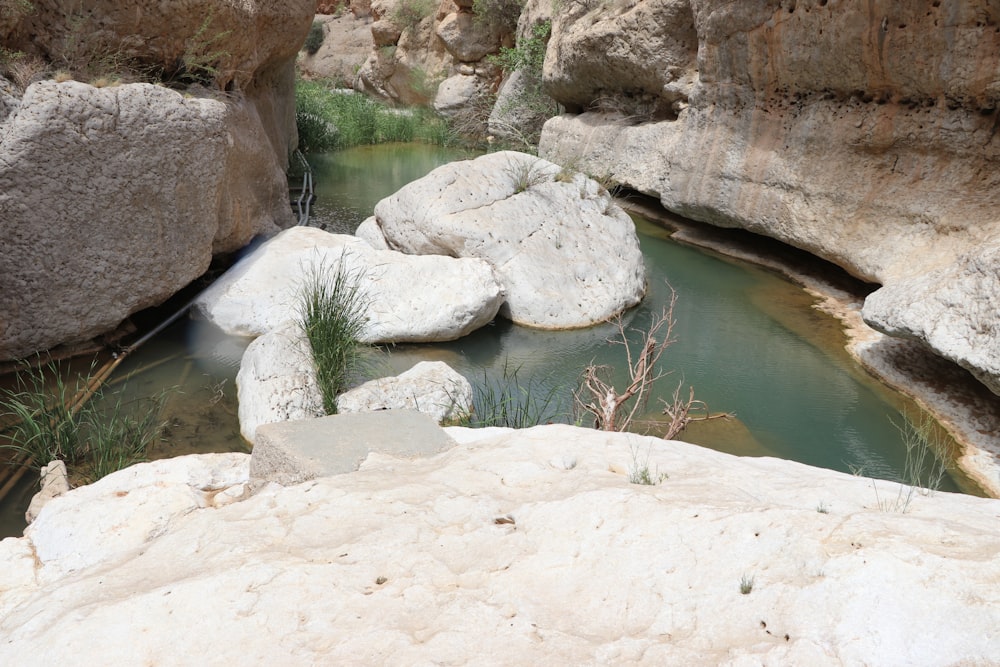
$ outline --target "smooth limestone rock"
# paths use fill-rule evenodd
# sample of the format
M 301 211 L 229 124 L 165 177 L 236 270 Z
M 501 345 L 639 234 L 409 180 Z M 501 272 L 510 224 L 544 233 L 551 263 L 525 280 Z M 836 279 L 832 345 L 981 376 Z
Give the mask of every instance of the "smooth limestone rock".
M 56 459 L 40 469 L 40 489 L 32 498 L 25 514 L 26 523 L 30 524 L 36 519 L 43 506 L 54 498 L 64 494 L 70 490 L 67 469 L 64 461 Z
M 645 290 L 644 264 L 632 220 L 615 204 L 606 190 L 581 173 L 568 174 L 551 162 L 518 152 L 500 151 L 471 160 L 446 164 L 376 204 L 375 223 L 390 248 L 411 254 L 482 258 L 490 263 L 502 279 L 507 298 L 499 313 L 517 323 L 540 328 L 555 329 L 585 327 L 607 319 L 640 302 Z
M 274 331 L 264 334 L 250 343 L 243 355 L 236 378 L 239 402 L 238 415 L 241 435 L 251 444 L 257 444 L 257 432 L 260 425 L 321 417 L 326 414 L 309 343 L 297 323 L 287 323 Z M 373 379 L 337 397 L 337 410 L 342 413 L 367 412 L 391 409 L 408 409 L 427 414 L 436 422 L 459 417 L 470 413 L 472 409 L 472 387 L 466 379 L 442 362 L 422 362 L 398 376 Z
M 495 316 L 504 297 L 503 289 L 490 265 L 482 260 L 445 257 L 415 257 L 396 252 L 375 250 L 366 242 L 353 236 L 333 234 L 311 227 L 293 227 L 275 236 L 239 262 L 200 296 L 195 305 L 197 311 L 229 334 L 258 336 L 298 317 L 299 295 L 312 270 L 325 269 L 332 277 L 344 261 L 349 280 L 356 278 L 366 303 L 366 324 L 361 336 L 365 342 L 425 342 L 454 340 L 490 322 Z
M 447 436 L 434 419 L 420 412 L 405 409 L 340 414 L 314 419 L 294 421 L 265 425 L 260 428 L 250 461 L 249 474 L 252 485 L 258 487 L 269 482 L 290 486 L 314 479 L 356 471 L 369 455 L 376 452 L 394 458 L 412 459 L 429 457 L 455 446 L 455 442 Z
M 294 60 L 315 11 L 313 0 L 166 0 L 155 2 L 96 0 L 82 4 L 50 0 L 14 1 L 0 10 L 0 42 L 10 51 L 25 51 L 25 64 L 41 62 L 104 83 L 100 88 L 77 82 L 40 81 L 29 86 L 15 106 L 6 92 L 0 96 L 0 248 L 0 360 L 21 357 L 61 345 L 82 343 L 117 328 L 131 313 L 160 304 L 207 270 L 213 254 L 236 251 L 258 234 L 271 234 L 292 223 L 285 173 L 288 155 L 295 143 Z M 121 72 L 125 80 L 158 76 L 176 86 L 190 84 L 183 92 L 155 85 L 107 83 Z
M 380 378 L 369 381 L 344 393 L 337 397 L 338 414 L 396 409 L 414 410 L 432 417 L 437 423 L 471 414 L 473 407 L 473 390 L 468 380 L 442 361 L 422 361 L 398 376 Z
M 320 417 L 325 414 L 321 392 L 316 379 L 316 369 L 309 343 L 297 322 L 287 322 L 276 329 L 253 340 L 243 353 L 236 379 L 238 394 L 238 416 L 241 434 L 249 443 L 256 443 L 256 429 L 263 424 Z
M 1000 324 L 996 315 L 1000 310 L 1000 245 L 995 241 L 981 250 L 964 256 L 952 264 L 911 278 L 900 280 L 877 290 L 866 298 L 862 311 L 866 323 L 887 335 L 917 340 L 968 370 L 995 393 L 1000 395 Z
M 326 78 L 345 83 L 349 87 L 353 84 L 359 69 L 366 61 L 370 52 L 374 46 L 370 22 L 364 17 L 357 16 L 352 12 L 344 12 L 338 16 L 316 16 L 316 20 L 324 26 L 324 40 L 318 51 L 312 55 L 302 52 L 299 57 L 297 65 L 303 72 L 317 78 Z
M 283 173 L 249 104 L 235 99 L 227 102 L 209 97 L 189 97 L 163 87 L 137 83 L 99 89 L 83 83 L 44 81 L 28 88 L 17 112 L 7 119 L 0 143 L 0 245 L 0 313 L 0 359 L 23 356 L 64 343 L 83 341 L 114 328 L 131 313 L 160 303 L 206 271 L 214 252 L 235 249 L 258 233 L 273 231 L 291 219 Z M 256 195 L 244 197 L 245 180 L 252 178 Z M 230 159 L 251 164 L 236 170 Z M 229 216 L 235 206 L 243 213 Z
M 598 174 L 655 197 L 671 212 L 715 225 L 742 228 L 783 241 L 839 265 L 859 278 L 891 287 L 988 249 L 1000 230 L 1000 137 L 995 131 L 1000 85 L 987 71 L 995 69 L 1000 37 L 992 25 L 997 10 L 984 0 L 957 0 L 947 3 L 852 3 L 704 0 L 642 0 L 624 9 L 610 2 L 555 13 L 544 68 L 545 90 L 573 112 L 546 123 L 538 151 L 542 157 Z M 982 352 L 975 371 L 996 387 L 999 352 Z M 547 0 L 529 0 L 525 13 L 541 12 Z M 931 344 L 944 356 L 954 355 L 939 336 Z M 999 315 L 993 314 L 986 324 L 995 328 Z
M 453 12 L 448 14 L 436 24 L 435 33 L 441 39 L 449 53 L 454 57 L 455 61 L 465 63 L 476 62 L 499 50 L 501 41 L 500 27 L 493 21 L 484 21 L 471 12 Z
M 462 111 L 475 97 L 482 94 L 483 83 L 481 79 L 475 75 L 455 74 L 442 82 L 438 87 L 433 104 L 435 110 L 443 115 L 450 116 Z
M 221 507 L 218 499 L 240 498 L 248 477 L 246 454 L 214 455 L 142 464 L 51 501 L 23 538 L 0 541 L 0 664 L 285 664 L 291 659 L 298 664 L 458 664 L 825 665 L 997 664 L 1000 660 L 1000 603 L 997 517 L 1000 501 L 947 494 L 915 494 L 906 513 L 880 511 L 872 481 L 770 458 L 742 459 L 677 442 L 552 425 L 523 431 L 446 429 L 463 443 L 431 458 L 409 460 L 371 453 L 358 471 L 289 486 L 267 485 L 254 496 Z M 629 484 L 627 472 L 637 463 L 670 475 L 656 486 Z M 879 499 L 895 498 L 896 484 L 878 481 Z M 405 431 L 389 427 L 387 438 L 404 441 Z

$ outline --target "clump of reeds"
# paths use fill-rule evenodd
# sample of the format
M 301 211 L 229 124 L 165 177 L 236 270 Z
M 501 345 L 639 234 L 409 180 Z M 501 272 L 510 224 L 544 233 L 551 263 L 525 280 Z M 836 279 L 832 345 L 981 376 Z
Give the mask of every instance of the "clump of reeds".
M 458 419 L 456 425 L 478 428 L 491 426 L 515 428 L 526 428 L 541 424 L 565 421 L 565 415 L 559 408 L 560 386 L 547 386 L 543 380 L 535 378 L 524 380 L 519 377 L 520 367 L 513 367 L 505 362 L 501 376 L 490 377 L 485 371 L 481 382 L 473 385 L 473 412 Z
M 14 388 L 0 389 L 0 417 L 5 425 L 0 448 L 12 451 L 16 460 L 24 461 L 36 471 L 56 459 L 66 462 L 72 478 L 87 483 L 145 459 L 147 448 L 157 441 L 164 427 L 161 415 L 166 394 L 125 402 L 125 388 L 112 395 L 94 380 L 92 366 L 88 374 L 77 374 L 74 381 L 57 363 L 31 365 L 26 362 L 17 374 Z
M 299 294 L 299 324 L 309 342 L 316 368 L 316 374 L 326 414 L 337 413 L 336 397 L 345 390 L 359 369 L 362 332 L 365 326 L 368 301 L 361 284 L 363 276 L 360 272 L 347 269 L 343 254 L 334 268 L 324 262 L 317 263 L 307 272 Z
M 326 83 L 299 79 L 296 85 L 296 115 L 300 148 L 306 152 L 326 152 L 355 146 L 397 142 L 420 142 L 438 145 L 451 143 L 452 135 L 445 120 L 426 108 L 397 109 L 353 91 L 333 90 Z

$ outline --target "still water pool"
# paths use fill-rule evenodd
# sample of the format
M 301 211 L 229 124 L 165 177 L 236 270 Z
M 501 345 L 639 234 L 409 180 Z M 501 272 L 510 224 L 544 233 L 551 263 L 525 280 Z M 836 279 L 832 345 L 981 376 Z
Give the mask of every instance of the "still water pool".
M 842 471 L 862 470 L 868 476 L 898 479 L 906 455 L 896 423 L 901 423 L 903 400 L 872 379 L 843 352 L 843 336 L 837 321 L 812 308 L 813 300 L 799 288 L 767 270 L 675 243 L 664 229 L 637 216 L 636 225 L 645 257 L 650 291 L 645 301 L 625 317 L 629 327 L 641 328 L 668 303 L 671 288 L 677 292 L 675 342 L 660 361 L 672 373 L 657 384 L 657 394 L 666 398 L 681 381 L 715 412 L 733 413 L 733 418 L 693 423 L 681 438 L 733 454 L 774 456 Z M 177 387 L 167 402 L 168 441 L 150 455 L 158 457 L 194 452 L 248 450 L 238 433 L 234 380 L 240 355 L 247 341 L 225 337 L 193 322 L 180 322 L 133 354 L 119 369 L 116 378 L 134 375 L 125 385 L 129 394 L 148 395 L 164 387 Z M 395 346 L 373 356 L 385 373 L 401 372 L 422 359 L 444 360 L 475 383 L 503 376 L 504 370 L 518 369 L 518 378 L 531 382 L 535 392 L 555 391 L 566 420 L 571 420 L 572 391 L 582 369 L 591 362 L 625 368 L 623 347 L 607 342 L 616 332 L 610 324 L 569 332 L 535 331 L 499 321 L 461 340 L 443 344 Z M 420 145 L 391 145 L 359 148 L 311 157 L 318 197 L 311 224 L 339 233 L 352 233 L 380 199 L 441 164 L 469 156 L 459 151 Z M 0 506 L 0 537 L 19 533 L 31 486 L 27 481 Z M 941 488 L 954 491 L 968 483 L 948 478 Z M 659 411 L 654 398 L 647 418 L 654 419 Z

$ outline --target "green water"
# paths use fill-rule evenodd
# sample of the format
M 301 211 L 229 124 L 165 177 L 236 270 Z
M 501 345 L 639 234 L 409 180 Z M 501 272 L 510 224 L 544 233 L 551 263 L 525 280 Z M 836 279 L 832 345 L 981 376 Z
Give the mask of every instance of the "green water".
M 901 438 L 892 421 L 900 422 L 899 398 L 870 378 L 843 353 L 843 339 L 836 321 L 811 308 L 812 301 L 802 290 L 770 272 L 674 243 L 663 229 L 637 217 L 636 223 L 645 257 L 650 292 L 642 304 L 626 315 L 627 326 L 641 328 L 668 301 L 667 281 L 677 293 L 675 342 L 660 361 L 672 373 L 657 384 L 657 394 L 667 398 L 679 381 L 691 386 L 713 412 L 733 413 L 734 418 L 694 423 L 681 435 L 683 439 L 734 454 L 774 456 L 842 471 L 860 470 L 872 477 L 899 479 L 905 456 Z M 113 380 L 131 396 L 146 396 L 171 387 L 165 416 L 169 423 L 165 442 L 149 454 L 154 458 L 209 451 L 248 451 L 239 433 L 236 405 L 235 376 L 246 340 L 223 336 L 210 326 L 182 320 L 135 352 L 119 368 Z M 403 371 L 422 359 L 444 360 L 475 383 L 503 376 L 504 368 L 519 368 L 518 377 L 532 381 L 534 394 L 555 391 L 565 420 L 571 421 L 572 391 L 582 369 L 591 362 L 625 368 L 622 346 L 608 344 L 616 329 L 609 325 L 567 332 L 536 331 L 498 321 L 460 340 L 446 344 L 397 346 L 372 356 L 386 374 Z M 419 145 L 361 147 L 335 154 L 312 156 L 318 198 L 312 224 L 340 233 L 350 233 L 370 214 L 377 201 L 443 163 L 469 156 L 459 151 Z M 35 486 L 30 476 L 0 506 L 0 537 L 21 534 L 23 514 Z M 657 419 L 658 403 L 655 397 L 644 419 Z M 955 480 L 945 479 L 943 490 L 958 490 Z
M 642 328 L 665 305 L 672 287 L 677 293 L 675 342 L 661 361 L 672 373 L 657 385 L 658 395 L 667 397 L 681 380 L 714 412 L 732 413 L 736 418 L 692 424 L 682 438 L 734 454 L 774 456 L 846 472 L 860 470 L 873 477 L 898 479 L 906 455 L 896 423 L 902 423 L 897 398 L 857 367 L 843 352 L 843 339 L 837 321 L 812 308 L 813 301 L 801 289 L 775 274 L 741 262 L 725 259 L 671 241 L 666 230 L 636 217 L 651 290 L 642 304 L 626 316 L 630 327 Z M 502 376 L 505 368 L 519 368 L 519 377 L 532 379 L 536 395 L 557 391 L 567 420 L 571 419 L 572 390 L 583 367 L 591 362 L 625 368 L 623 347 L 607 343 L 616 330 L 607 325 L 579 331 L 559 332 L 535 331 L 500 321 L 458 341 L 438 345 L 396 346 L 379 360 L 387 372 L 399 372 L 424 359 L 441 359 L 473 381 Z M 441 163 L 466 157 L 445 149 L 411 145 L 364 147 L 312 158 L 319 200 L 315 211 L 321 225 L 333 231 L 352 232 L 381 198 Z M 658 411 L 655 398 L 646 417 L 654 420 Z M 942 489 L 957 490 L 954 480 L 946 479 Z

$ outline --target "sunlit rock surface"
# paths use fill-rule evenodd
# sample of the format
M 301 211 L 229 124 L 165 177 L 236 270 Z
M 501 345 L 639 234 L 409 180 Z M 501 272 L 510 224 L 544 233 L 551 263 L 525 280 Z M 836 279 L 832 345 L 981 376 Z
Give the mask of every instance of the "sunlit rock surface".
M 544 68 L 545 90 L 571 111 L 546 123 L 538 154 L 656 196 L 673 213 L 724 227 L 738 227 L 781 240 L 841 266 L 858 277 L 892 287 L 990 249 L 1000 231 L 1000 142 L 996 130 L 1000 88 L 996 74 L 1000 37 L 996 4 L 980 0 L 926 3 L 784 1 L 772 0 L 641 0 L 623 8 L 613 3 L 577 4 L 555 13 Z M 1000 345 L 962 359 L 993 388 L 999 385 Z M 926 340 L 945 357 L 955 358 L 953 342 L 929 335 Z M 550 4 L 547 0 L 530 0 L 526 12 L 538 13 Z M 994 254 L 977 259 L 994 273 L 999 269 Z M 984 324 L 996 329 L 998 314 L 994 309 Z
M 425 342 L 454 340 L 490 322 L 495 316 L 503 299 L 503 288 L 490 265 L 482 260 L 447 257 L 416 257 L 397 252 L 375 250 L 366 242 L 353 236 L 333 234 L 311 227 L 293 227 L 274 237 L 242 260 L 200 295 L 195 305 L 197 311 L 229 334 L 254 336 L 260 335 L 298 318 L 300 299 L 304 287 L 318 271 L 334 277 L 342 264 L 347 282 L 357 284 L 367 321 L 360 336 L 367 342 Z
M 914 495 L 905 513 L 879 510 L 878 503 L 896 505 L 897 485 L 867 480 L 772 459 L 741 459 L 681 443 L 553 425 L 521 432 L 446 430 L 460 445 L 431 458 L 409 461 L 372 454 L 356 472 L 285 487 L 272 485 L 244 500 L 248 456 L 236 454 L 192 457 L 139 465 L 50 501 L 24 538 L 0 541 L 0 664 L 399 664 L 440 663 L 460 664 L 835 665 L 992 664 L 1000 662 L 999 502 L 949 494 Z M 637 464 L 670 476 L 654 487 L 630 484 L 627 473 Z
M 319 417 L 325 414 L 321 392 L 316 377 L 316 368 L 310 345 L 300 326 L 294 322 L 286 322 L 275 329 L 253 340 L 243 354 L 236 378 L 238 393 L 238 416 L 241 434 L 250 443 L 256 442 L 256 429 L 263 424 Z
M 633 222 L 596 181 L 533 156 L 511 151 L 500 151 L 471 160 L 450 163 L 409 184 L 376 205 L 374 223 L 366 222 L 366 234 L 373 234 L 375 225 L 391 249 L 413 254 L 479 258 L 490 262 L 502 280 L 507 298 L 499 313 L 519 324 L 551 329 L 584 327 L 601 322 L 638 303 L 645 291 L 644 265 Z
M 877 329 L 893 336 L 919 340 L 971 372 L 995 393 L 1000 394 L 1000 301 L 1000 246 L 997 239 L 984 248 L 961 257 L 954 263 L 886 286 L 874 292 L 866 299 L 862 313 L 867 323 Z
M 442 361 L 421 361 L 400 375 L 373 379 L 345 392 L 337 397 L 338 413 L 368 412 L 395 409 L 415 410 L 431 416 L 436 422 L 459 418 L 471 415 L 473 407 L 473 390 L 468 380 Z

